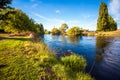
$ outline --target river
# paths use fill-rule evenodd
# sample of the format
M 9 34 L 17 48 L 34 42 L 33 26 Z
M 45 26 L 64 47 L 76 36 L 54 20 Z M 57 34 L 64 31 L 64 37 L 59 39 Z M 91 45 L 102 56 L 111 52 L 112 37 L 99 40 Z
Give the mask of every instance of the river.
M 57 54 L 58 58 L 59 57 L 63 56 L 66 51 L 71 51 L 79 55 L 85 56 L 84 57 L 87 61 L 87 63 L 86 72 L 91 74 L 91 76 L 95 78 L 97 80 L 120 80 L 120 37 L 88 37 L 86 36 L 72 37 L 57 35 L 51 36 L 53 35 L 44 35 L 43 37 L 43 41 L 48 45 L 50 49 L 54 50 Z

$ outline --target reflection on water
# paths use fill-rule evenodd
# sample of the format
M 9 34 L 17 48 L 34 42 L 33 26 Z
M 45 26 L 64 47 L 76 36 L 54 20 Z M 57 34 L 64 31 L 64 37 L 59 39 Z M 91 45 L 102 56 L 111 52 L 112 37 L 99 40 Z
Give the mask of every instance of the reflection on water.
M 104 56 L 103 56 L 105 51 L 105 47 L 110 43 L 106 42 L 108 41 L 108 39 L 104 37 L 96 37 L 96 55 L 95 59 L 97 62 L 101 62 L 102 61 Z
M 68 41 L 67 40 L 63 34 L 61 37 L 61 39 L 64 43 Z
M 80 37 L 76 37 L 60 36 L 44 35 L 43 41 L 52 49 L 55 50 L 59 58 L 60 57 L 67 51 L 70 50 L 75 53 L 78 54 L 79 54 L 85 57 L 87 61 L 88 66 L 87 64 L 86 71 L 89 72 L 94 78 L 95 76 L 96 80 L 120 80 L 120 37 L 84 37 L 86 36 Z
M 95 56 L 96 64 L 94 66 L 93 71 L 90 73 L 98 80 L 120 80 L 120 72 L 119 74 L 120 70 L 120 38 L 116 37 L 97 37 L 96 40 L 96 58 Z
M 52 35 L 52 39 L 55 40 L 59 39 L 59 35 Z
M 60 40 L 65 43 L 65 42 L 74 43 L 79 43 L 79 42 L 82 37 L 80 36 L 70 36 L 58 35 L 50 35 L 52 36 L 52 40 Z
M 68 39 L 70 43 L 79 43 L 81 37 L 82 38 L 81 36 L 68 36 Z

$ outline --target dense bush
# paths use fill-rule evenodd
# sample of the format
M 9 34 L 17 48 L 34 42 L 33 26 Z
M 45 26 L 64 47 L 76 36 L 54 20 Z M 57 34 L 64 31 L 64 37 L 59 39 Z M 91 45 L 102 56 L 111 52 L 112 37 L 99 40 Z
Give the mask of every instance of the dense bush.
M 34 22 L 34 20 L 28 17 L 29 16 L 22 11 L 18 9 L 11 9 L 7 8 L 0 11 L 0 29 L 4 30 L 6 32 L 11 32 L 16 33 L 23 32 L 27 32 L 27 31 L 36 33 L 40 34 L 44 34 L 44 29 L 43 24 L 40 23 L 40 24 Z
M 46 34 L 50 34 L 51 32 L 45 29 L 44 32 Z
M 82 32 L 79 27 L 74 27 L 70 28 L 67 32 L 67 35 L 74 36 L 81 35 L 82 33 Z
M 55 35 L 59 35 L 60 33 L 59 29 L 55 28 L 52 29 L 52 34 Z
M 41 24 L 36 23 L 35 25 L 34 23 L 34 28 L 36 29 L 33 31 L 41 35 L 44 34 L 44 28 L 43 24 L 39 23 Z
M 4 9 L 0 11 L 1 17 L 2 18 L 0 22 L 0 28 L 5 30 L 7 32 L 14 32 L 29 31 L 34 31 L 34 23 L 33 19 L 30 19 L 25 13 L 20 10 L 16 9 L 12 9 L 6 8 L 8 9 Z
M 86 64 L 86 60 L 81 56 L 79 56 L 74 54 L 69 56 L 63 57 L 62 56 L 61 60 L 64 66 L 65 64 L 66 67 L 70 67 L 72 70 L 73 71 L 77 71 L 75 72 L 79 71 L 77 72 L 84 70 L 85 70 Z

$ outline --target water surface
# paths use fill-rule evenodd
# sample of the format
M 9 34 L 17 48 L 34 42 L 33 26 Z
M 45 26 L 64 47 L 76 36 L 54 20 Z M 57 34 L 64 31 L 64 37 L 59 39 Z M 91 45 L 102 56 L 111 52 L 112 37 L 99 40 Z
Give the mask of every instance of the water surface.
M 86 58 L 87 62 L 86 72 L 90 73 L 96 80 L 120 80 L 120 37 L 88 37 L 84 36 L 80 37 L 74 37 L 62 36 L 58 35 L 56 36 L 48 35 L 44 35 L 43 40 L 49 47 L 55 51 L 56 51 L 58 57 L 59 57 L 63 56 L 66 51 L 70 51 L 70 50 L 75 53 L 84 56 Z

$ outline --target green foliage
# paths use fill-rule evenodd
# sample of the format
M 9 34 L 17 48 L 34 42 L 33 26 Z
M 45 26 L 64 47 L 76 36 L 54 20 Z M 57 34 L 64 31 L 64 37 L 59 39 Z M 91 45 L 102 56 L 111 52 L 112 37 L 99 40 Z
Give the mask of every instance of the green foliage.
M 51 32 L 46 29 L 44 31 L 45 34 L 50 34 Z
M 67 31 L 67 35 L 78 36 L 76 35 L 81 35 L 82 33 L 82 32 L 79 27 L 73 27 L 71 28 Z
M 61 63 L 54 65 L 52 68 L 56 76 L 56 79 L 63 80 L 93 80 L 93 78 L 87 74 L 85 73 L 84 72 L 86 65 L 86 60 L 81 56 L 77 56 L 79 55 L 71 54 L 73 55 L 62 57 L 61 59 Z
M 63 57 L 61 58 L 63 59 L 61 59 L 63 63 L 66 67 L 70 67 L 72 70 L 73 71 L 77 71 L 75 72 L 79 71 L 78 72 L 85 69 L 86 65 L 86 60 L 81 56 L 79 56 L 74 54 L 69 56 Z
M 60 33 L 59 29 L 55 28 L 52 29 L 52 34 L 55 35 L 59 35 Z
M 20 10 L 16 9 L 5 9 L 6 10 L 2 10 L 1 14 L 2 12 L 3 15 L 4 16 L 0 23 L 1 24 L 0 27 L 6 31 L 7 32 L 14 32 L 29 31 L 34 31 L 34 27 L 32 26 L 34 26 L 34 22 L 32 18 L 31 20 L 25 13 Z
M 65 22 L 64 25 L 63 23 L 59 29 L 61 34 L 65 34 L 67 29 L 68 29 L 68 26 Z
M 44 29 L 43 24 L 39 23 L 41 24 L 37 24 L 37 22 L 34 26 L 35 30 L 36 28 L 35 32 L 42 35 L 43 33 L 44 35 Z
M 109 25 L 109 30 L 112 31 L 117 30 L 117 24 L 111 16 L 108 17 Z
M 108 9 L 106 4 L 102 2 L 100 6 L 99 13 L 98 21 L 97 22 L 97 31 L 105 31 L 108 27 Z
M 69 70 L 71 69 L 65 67 L 65 66 L 61 64 L 57 64 L 53 66 L 52 67 L 52 68 L 56 76 L 56 79 L 63 80 L 71 80 L 69 79 L 73 77 L 69 74 L 71 74 L 73 72 Z
M 80 72 L 76 74 L 76 80 L 96 80 L 90 76 L 90 75 L 83 72 Z
M 117 24 L 111 16 L 109 16 L 107 5 L 103 2 L 102 2 L 100 6 L 98 19 L 97 22 L 97 31 L 112 31 L 117 29 Z
M 12 0 L 0 0 L 0 8 L 4 8 L 5 7 L 9 4 L 11 4 Z

